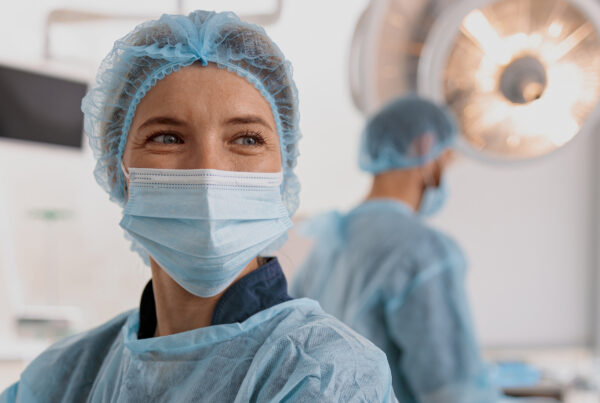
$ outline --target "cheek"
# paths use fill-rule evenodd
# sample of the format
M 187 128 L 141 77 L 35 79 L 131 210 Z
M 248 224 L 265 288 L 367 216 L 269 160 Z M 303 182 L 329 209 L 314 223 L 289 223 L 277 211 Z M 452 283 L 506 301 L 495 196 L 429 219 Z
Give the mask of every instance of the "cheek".
M 280 146 L 278 141 L 274 146 L 270 148 L 266 154 L 265 159 L 265 163 L 269 165 L 271 171 L 276 170 L 281 170 L 282 166 L 282 159 Z
M 169 169 L 173 169 L 178 168 L 178 160 L 179 156 L 175 153 L 161 153 L 151 152 L 144 144 L 144 139 L 138 136 L 136 137 L 130 137 L 127 142 L 124 150 L 122 159 L 124 167 L 146 168 Z
M 259 154 L 251 156 L 231 155 L 232 161 L 231 165 L 235 167 L 229 170 L 245 171 L 248 172 L 278 172 L 282 170 L 282 164 L 281 155 L 279 150 L 269 150 Z
M 282 159 L 280 145 L 278 139 L 274 139 L 276 140 L 271 142 L 271 146 L 269 146 L 264 154 L 262 163 L 264 167 L 264 172 L 277 172 L 282 170 Z
M 142 150 L 139 144 L 140 142 L 137 137 L 134 133 L 130 133 L 127 139 L 123 153 L 122 158 L 123 163 L 126 167 L 133 166 L 135 167 L 138 159 L 139 159 Z

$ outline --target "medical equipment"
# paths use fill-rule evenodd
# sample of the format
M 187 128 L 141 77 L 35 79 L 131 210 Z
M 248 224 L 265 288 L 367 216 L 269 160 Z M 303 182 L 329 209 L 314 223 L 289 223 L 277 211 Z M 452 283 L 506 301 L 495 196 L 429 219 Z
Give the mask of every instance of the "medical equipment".
M 461 127 L 461 147 L 469 153 L 498 161 L 516 161 L 546 155 L 568 143 L 594 123 L 598 114 L 597 105 L 600 94 L 600 79 L 596 76 L 600 66 L 600 4 L 590 0 L 372 0 L 357 24 L 353 42 L 350 64 L 350 82 L 355 105 L 365 113 L 369 113 L 391 98 L 407 92 L 417 92 L 421 95 L 447 104 L 457 117 Z

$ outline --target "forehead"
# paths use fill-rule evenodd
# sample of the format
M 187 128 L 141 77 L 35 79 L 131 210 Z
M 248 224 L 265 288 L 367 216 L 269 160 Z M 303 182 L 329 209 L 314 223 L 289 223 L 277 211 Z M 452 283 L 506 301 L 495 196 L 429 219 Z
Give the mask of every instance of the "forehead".
M 192 113 L 205 112 L 217 115 L 230 114 L 259 114 L 273 123 L 273 113 L 269 104 L 256 87 L 240 76 L 227 70 L 219 68 L 211 62 L 207 67 L 196 64 L 184 67 L 160 80 L 144 97 L 137 108 L 134 120 L 140 115 L 152 114 L 158 110 L 162 112 L 185 113 Z

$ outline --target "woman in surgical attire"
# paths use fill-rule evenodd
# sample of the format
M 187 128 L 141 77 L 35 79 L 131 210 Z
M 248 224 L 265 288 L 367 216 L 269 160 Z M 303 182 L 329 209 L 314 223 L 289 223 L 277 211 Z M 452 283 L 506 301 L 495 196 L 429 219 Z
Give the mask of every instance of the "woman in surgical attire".
M 28 366 L 18 381 L 0 396 L 1 402 L 165 402 L 394 401 L 390 372 L 384 353 L 322 310 L 314 300 L 289 298 L 285 279 L 277 260 L 266 256 L 282 244 L 291 225 L 290 216 L 297 207 L 299 186 L 293 171 L 297 156 L 298 126 L 297 96 L 288 61 L 260 27 L 240 21 L 234 14 L 197 11 L 188 16 L 168 15 L 141 25 L 119 41 L 101 65 L 96 85 L 84 99 L 85 129 L 98 162 L 95 173 L 100 184 L 110 193 L 111 199 L 124 207 L 121 226 L 152 270 L 152 279 L 143 292 L 140 308 L 124 313 L 102 326 L 52 345 Z
M 451 239 L 427 225 L 423 218 L 436 212 L 442 205 L 445 197 L 444 172 L 450 157 L 449 150 L 457 134 L 452 118 L 444 109 L 426 100 L 410 96 L 392 101 L 370 119 L 363 134 L 359 161 L 361 169 L 374 175 L 372 187 L 365 201 L 346 214 L 336 212 L 320 215 L 307 224 L 304 230 L 316 238 L 315 247 L 294 280 L 291 290 L 293 296 L 309 297 L 318 300 L 325 311 L 334 315 L 372 341 L 385 352 L 392 370 L 394 391 L 400 402 L 441 402 L 480 403 L 497 401 L 497 392 L 489 381 L 487 372 L 480 358 L 472 326 L 464 289 L 465 261 L 459 248 Z

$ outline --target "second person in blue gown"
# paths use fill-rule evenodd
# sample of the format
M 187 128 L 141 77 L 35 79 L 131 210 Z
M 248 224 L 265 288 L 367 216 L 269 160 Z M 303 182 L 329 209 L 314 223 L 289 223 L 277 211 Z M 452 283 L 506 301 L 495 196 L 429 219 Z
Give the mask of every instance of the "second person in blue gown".
M 493 402 L 498 397 L 480 356 L 465 291 L 465 276 L 467 265 L 460 249 L 451 238 L 427 225 L 423 218 L 441 209 L 446 195 L 444 173 L 450 158 L 449 150 L 458 135 L 452 118 L 444 109 L 426 100 L 411 96 L 393 101 L 370 119 L 363 134 L 360 153 L 360 168 L 374 175 L 372 187 L 365 201 L 347 213 L 332 212 L 316 217 L 306 224 L 304 230 L 315 239 L 315 247 L 297 274 L 292 285 L 292 295 L 313 298 L 319 301 L 325 311 L 334 315 L 372 341 L 386 353 L 392 372 L 394 390 L 400 402 L 470 403 Z

